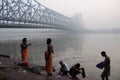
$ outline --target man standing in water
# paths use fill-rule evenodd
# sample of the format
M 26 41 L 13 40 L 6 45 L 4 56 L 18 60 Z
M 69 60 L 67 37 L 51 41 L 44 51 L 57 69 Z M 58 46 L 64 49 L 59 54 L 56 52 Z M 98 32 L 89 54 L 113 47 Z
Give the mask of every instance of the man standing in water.
M 53 55 L 54 51 L 53 50 L 53 46 L 51 45 L 52 39 L 50 38 L 48 38 L 46 43 L 47 45 L 47 50 L 45 51 L 45 55 L 46 67 L 45 66 L 48 76 L 52 76 L 53 70 Z
M 27 38 L 23 38 L 21 45 L 21 57 L 23 62 L 21 62 L 25 65 L 28 65 L 28 46 L 32 45 L 31 44 L 30 42 L 28 45 L 27 40 Z
M 104 65 L 105 63 L 104 69 L 101 75 L 102 80 L 104 80 L 106 77 L 106 80 L 108 80 L 108 76 L 110 76 L 110 59 L 107 55 L 105 51 L 102 51 L 101 54 L 104 58 L 105 56 Z

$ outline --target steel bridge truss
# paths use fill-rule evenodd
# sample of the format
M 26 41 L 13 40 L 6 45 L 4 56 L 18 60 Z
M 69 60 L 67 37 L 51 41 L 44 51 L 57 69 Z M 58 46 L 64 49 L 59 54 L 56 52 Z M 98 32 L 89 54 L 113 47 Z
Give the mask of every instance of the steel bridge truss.
M 62 26 L 57 28 L 65 28 L 66 26 L 70 26 L 71 20 L 70 21 L 69 17 L 63 15 L 46 7 L 42 5 L 38 2 L 35 0 L 1 0 L 0 3 L 0 24 L 11 25 L 28 25 L 34 27 L 51 27 Z

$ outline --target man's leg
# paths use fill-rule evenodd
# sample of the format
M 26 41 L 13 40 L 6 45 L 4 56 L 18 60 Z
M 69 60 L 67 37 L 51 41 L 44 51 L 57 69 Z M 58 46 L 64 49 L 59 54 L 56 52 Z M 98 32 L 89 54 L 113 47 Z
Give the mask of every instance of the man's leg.
M 108 80 L 108 76 L 106 76 L 106 80 Z
M 104 80 L 104 77 L 100 77 L 103 79 L 101 80 Z
M 77 78 L 77 75 L 81 73 L 80 72 L 79 70 L 75 70 L 74 73 L 74 77 Z
M 68 71 L 64 71 L 63 74 L 64 75 L 68 75 Z
M 73 73 L 75 72 L 69 72 L 69 73 L 73 79 L 77 76 Z

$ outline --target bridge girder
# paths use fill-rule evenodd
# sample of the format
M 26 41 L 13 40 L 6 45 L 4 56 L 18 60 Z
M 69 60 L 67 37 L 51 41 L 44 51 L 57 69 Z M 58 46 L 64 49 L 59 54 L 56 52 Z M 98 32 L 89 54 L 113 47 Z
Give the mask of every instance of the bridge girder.
M 70 28 L 71 24 L 71 22 L 70 18 L 61 14 L 46 7 L 41 4 L 35 0 L 24 0 L 26 1 L 22 0 L 1 0 L 0 3 L 0 24 L 9 24 L 7 25 L 12 24 L 12 25 L 15 24 L 15 25 L 18 24 L 26 25 L 28 24 L 32 26 L 36 27 L 36 25 L 40 27 L 42 26 L 43 27 L 52 27 L 50 26 L 55 25 L 57 26 L 58 24 L 59 28 L 61 25 L 61 28 Z

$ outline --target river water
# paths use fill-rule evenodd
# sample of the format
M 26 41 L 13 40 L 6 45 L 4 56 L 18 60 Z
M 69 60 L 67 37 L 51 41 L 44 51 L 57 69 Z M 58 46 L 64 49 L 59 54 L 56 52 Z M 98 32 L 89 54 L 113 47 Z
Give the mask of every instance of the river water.
M 46 49 L 46 39 L 48 38 L 52 38 L 52 44 L 54 47 L 54 67 L 58 70 L 60 66 L 58 64 L 60 60 L 62 60 L 69 65 L 69 67 L 76 63 L 80 63 L 83 68 L 84 66 L 86 73 L 87 77 L 88 77 L 94 80 L 100 80 L 100 76 L 102 72 L 103 71 L 95 67 L 98 62 L 105 60 L 104 59 L 100 54 L 101 51 L 106 51 L 108 55 L 111 59 L 111 73 L 110 80 L 120 80 L 120 41 L 120 34 L 73 34 L 67 31 L 58 30 L 50 29 L 11 29 L 7 28 L 5 29 L 1 28 L 0 31 L 0 54 L 4 54 L 9 55 L 18 59 L 20 59 L 20 47 L 21 41 L 23 37 L 27 37 L 28 39 L 28 43 L 32 43 L 32 44 L 29 48 L 29 62 L 30 62 L 41 65 L 45 65 L 44 57 L 44 53 Z

